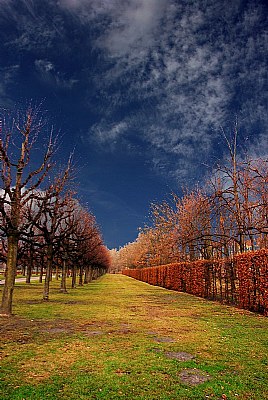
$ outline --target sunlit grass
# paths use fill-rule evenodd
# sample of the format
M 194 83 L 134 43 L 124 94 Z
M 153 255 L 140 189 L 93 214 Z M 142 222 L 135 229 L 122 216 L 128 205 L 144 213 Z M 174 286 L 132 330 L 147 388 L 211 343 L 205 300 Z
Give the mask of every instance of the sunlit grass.
M 18 275 L 17 273 L 16 278 L 24 278 L 26 281 L 26 279 L 25 275 L 19 274 Z M 2 272 L 0 275 L 0 280 L 4 280 L 5 278 L 5 276 Z M 32 273 L 32 277 L 36 277 L 39 275 L 33 274 Z
M 47 303 L 42 301 L 42 285 L 34 282 L 30 285 L 16 285 L 14 305 L 15 318 L 1 320 L 1 399 L 122 399 L 210 399 L 220 398 L 261 400 L 268 399 L 266 386 L 268 375 L 267 369 L 268 321 L 265 317 L 188 295 L 151 286 L 120 275 L 107 275 L 86 286 L 68 290 L 68 294 L 59 293 L 59 283 L 54 281 L 51 285 L 51 300 Z M 195 386 L 181 382 L 180 373 L 187 369 L 209 375 L 210 379 Z M 194 358 L 187 361 L 169 358 L 167 352 L 190 353 Z

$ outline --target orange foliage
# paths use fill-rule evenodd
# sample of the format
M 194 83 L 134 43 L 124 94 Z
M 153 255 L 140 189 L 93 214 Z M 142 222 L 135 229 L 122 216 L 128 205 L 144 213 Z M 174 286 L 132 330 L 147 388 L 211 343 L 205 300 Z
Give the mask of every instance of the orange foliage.
M 199 260 L 191 262 L 182 262 L 140 269 L 125 269 L 122 273 L 128 276 L 148 283 L 152 285 L 159 286 L 173 290 L 181 291 L 205 298 L 217 300 L 227 303 L 237 305 L 242 308 L 262 313 L 268 316 L 268 249 L 263 249 L 258 251 L 237 255 L 234 259 L 210 260 Z
M 258 251 L 242 254 L 236 257 L 237 272 L 239 281 L 239 307 L 254 311 L 261 312 L 268 316 L 268 249 L 263 249 Z

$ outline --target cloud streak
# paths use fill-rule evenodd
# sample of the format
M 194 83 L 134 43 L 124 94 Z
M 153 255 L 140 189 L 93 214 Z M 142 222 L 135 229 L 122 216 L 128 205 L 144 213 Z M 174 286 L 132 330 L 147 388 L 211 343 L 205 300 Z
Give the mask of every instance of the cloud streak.
M 194 160 L 201 161 L 213 145 L 220 126 L 230 126 L 236 114 L 241 120 L 242 129 L 248 134 L 254 124 L 258 125 L 259 134 L 263 134 L 268 126 L 266 107 L 267 95 L 267 27 L 264 16 L 267 9 L 264 4 L 251 2 L 247 6 L 243 1 L 227 2 L 208 1 L 198 2 L 193 1 L 176 3 L 172 1 L 160 2 L 130 1 L 123 11 L 110 15 L 112 22 L 104 26 L 104 33 L 97 39 L 96 44 L 103 52 L 103 57 L 113 61 L 113 65 L 102 75 L 102 90 L 107 93 L 107 98 L 118 97 L 118 87 L 122 88 L 121 96 L 109 108 L 110 114 L 126 107 L 129 102 L 140 102 L 139 106 L 131 114 L 136 130 L 140 120 L 146 121 L 138 130 L 155 150 L 163 151 L 163 157 L 168 154 L 174 154 L 180 157 L 180 163 L 184 165 L 182 171 L 185 175 L 185 165 L 193 165 Z M 107 142 L 112 137 L 107 131 Z M 102 142 L 105 136 L 104 129 L 102 136 Z
M 15 23 L 18 33 L 5 42 L 6 47 L 15 48 L 24 53 L 34 54 L 34 67 L 40 79 L 46 84 L 72 88 L 79 80 L 84 82 L 86 96 L 85 103 L 94 110 L 95 120 L 88 128 L 90 140 L 110 151 L 116 151 L 116 147 L 124 142 L 127 147 L 133 149 L 135 140 L 148 145 L 147 157 L 153 168 L 166 173 L 167 167 L 174 176 L 192 176 L 194 164 L 198 168 L 213 150 L 220 126 L 231 126 L 237 113 L 244 136 L 257 136 L 264 145 L 268 125 L 267 114 L 267 57 L 268 53 L 267 8 L 264 1 L 222 0 L 182 1 L 168 0 L 63 0 L 47 0 L 41 16 L 37 3 L 29 0 L 20 1 L 19 12 L 15 9 L 13 0 L 2 0 L 0 11 L 3 20 Z M 64 70 L 73 57 L 77 60 L 77 70 L 72 74 L 66 74 Z M 3 98 L 7 87 L 6 80 L 1 79 L 0 89 Z M 55 61 L 57 51 L 62 55 L 64 67 Z M 78 33 L 83 39 L 80 48 L 76 37 Z M 69 35 L 70 25 L 74 33 Z

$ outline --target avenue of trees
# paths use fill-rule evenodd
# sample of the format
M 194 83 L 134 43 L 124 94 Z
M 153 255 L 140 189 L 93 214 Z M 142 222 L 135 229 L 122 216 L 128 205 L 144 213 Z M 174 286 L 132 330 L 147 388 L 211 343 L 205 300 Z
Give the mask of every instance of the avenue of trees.
M 146 227 L 141 230 L 136 240 L 117 250 L 111 251 L 112 261 L 112 269 L 116 271 L 126 268 L 141 268 L 162 265 L 176 262 L 227 258 L 251 250 L 267 248 L 268 242 L 268 160 L 263 158 L 239 158 L 237 154 L 237 126 L 231 141 L 226 138 L 229 150 L 229 157 L 223 165 L 217 167 L 204 187 L 191 190 L 185 190 L 182 197 L 172 192 L 170 200 L 152 204 L 150 213 L 151 225 Z
M 77 284 L 87 283 L 106 272 L 109 266 L 110 259 L 108 251 L 104 244 L 94 216 L 86 208 L 81 206 L 75 195 L 71 156 L 65 167 L 56 168 L 55 156 L 58 148 L 58 138 L 54 134 L 52 129 L 49 133 L 48 124 L 39 108 L 29 106 L 25 113 L 19 110 L 1 112 L 0 117 L 0 257 L 0 263 L 5 269 L 5 280 L 0 311 L 1 315 L 11 315 L 13 294 L 16 274 L 20 270 L 26 274 L 26 282 L 30 283 L 32 272 L 38 273 L 40 282 L 44 279 L 43 300 L 49 300 L 49 289 L 52 273 L 61 274 L 61 291 L 66 292 L 66 276 L 72 274 L 72 288 Z

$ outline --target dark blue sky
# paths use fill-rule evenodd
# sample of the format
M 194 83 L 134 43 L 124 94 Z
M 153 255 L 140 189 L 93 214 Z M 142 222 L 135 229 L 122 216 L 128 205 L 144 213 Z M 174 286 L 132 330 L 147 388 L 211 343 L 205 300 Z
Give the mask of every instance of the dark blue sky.
M 0 0 L 0 106 L 7 107 L 33 99 L 36 103 L 44 99 L 44 108 L 64 134 L 59 159 L 67 159 L 69 153 L 75 146 L 75 157 L 78 170 L 79 194 L 83 201 L 89 204 L 101 227 L 106 244 L 110 247 L 117 247 L 135 239 L 138 227 L 146 221 L 150 202 L 163 199 L 171 190 L 180 191 L 183 186 L 201 182 L 210 171 L 205 164 L 213 165 L 218 158 L 224 158 L 225 152 L 220 132 L 221 128 L 229 132 L 237 115 L 239 121 L 240 141 L 251 155 L 267 155 L 267 96 L 268 6 L 266 1 L 250 0 L 64 0 Z

